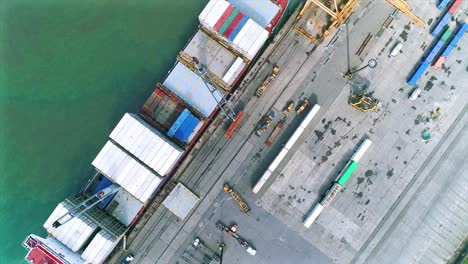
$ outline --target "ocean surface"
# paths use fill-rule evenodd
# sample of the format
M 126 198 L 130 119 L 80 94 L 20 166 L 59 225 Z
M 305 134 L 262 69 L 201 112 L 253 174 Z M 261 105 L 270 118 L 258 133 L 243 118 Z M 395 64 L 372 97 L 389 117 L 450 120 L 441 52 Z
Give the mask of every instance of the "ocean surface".
M 198 23 L 197 16 L 209 0 L 131 0 L 79 0 L 0 0 L 0 236 L 2 240 L 0 247 L 0 263 L 26 263 L 23 259 L 26 252 L 21 246 L 21 242 L 30 233 L 47 236 L 42 225 L 57 204 L 66 197 L 79 191 L 93 174 L 91 162 L 107 140 L 108 135 L 125 112 L 136 112 L 150 94 L 155 83 L 162 80 L 175 61 L 176 56 L 197 28 Z M 297 6 L 300 0 L 295 0 L 290 7 Z

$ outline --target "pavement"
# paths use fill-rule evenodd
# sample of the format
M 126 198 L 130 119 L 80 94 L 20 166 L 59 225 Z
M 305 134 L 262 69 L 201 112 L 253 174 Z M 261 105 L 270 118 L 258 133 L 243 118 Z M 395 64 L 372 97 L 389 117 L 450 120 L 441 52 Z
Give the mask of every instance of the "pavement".
M 246 112 L 246 118 L 230 141 L 222 137 L 228 122 L 216 122 L 177 172 L 176 178 L 202 199 L 187 219 L 182 221 L 162 206 L 158 207 L 138 233 L 128 249 L 135 254 L 135 263 L 184 263 L 180 257 L 189 250 L 195 237 L 202 239 L 206 246 L 216 251 L 220 242 L 227 244 L 223 258 L 224 263 L 388 263 L 440 263 L 439 259 L 447 259 L 468 232 L 466 209 L 466 166 L 461 157 L 466 156 L 466 108 L 467 57 L 462 48 L 454 50 L 441 70 L 431 70 L 417 83 L 425 90 L 415 102 L 408 101 L 408 95 L 413 88 L 406 85 L 406 79 L 433 41 L 427 28 L 416 28 L 403 16 L 392 23 L 377 40 L 373 37 L 360 56 L 354 55 L 368 34 L 376 34 L 394 9 L 384 1 L 364 1 L 348 21 L 348 25 L 337 32 L 337 41 L 326 47 L 327 42 L 317 47 L 286 25 L 250 71 L 232 100 L 233 106 Z M 253 134 L 258 124 L 270 109 L 279 113 L 289 100 L 299 101 L 306 98 L 322 108 L 257 196 L 250 191 L 305 115 L 292 112 L 287 116 L 282 134 L 270 148 L 264 142 L 280 118 L 259 138 Z M 363 138 L 370 138 L 374 143 L 361 160 L 359 167 L 346 187 L 324 211 L 312 228 L 306 229 L 302 223 L 307 214 L 329 187 Z M 347 103 L 351 88 L 357 79 L 369 82 L 369 88 L 382 103 L 378 112 L 362 113 Z M 257 249 L 257 256 L 251 256 L 232 239 L 215 228 L 218 221 L 239 226 L 238 233 Z M 253 210 L 250 216 L 244 215 L 221 188 L 227 182 L 239 192 Z M 440 14 L 433 3 L 429 4 L 421 0 L 410 1 L 416 13 L 426 21 L 433 20 Z M 254 97 L 255 90 L 274 65 L 279 65 L 281 72 L 267 92 L 260 98 Z M 350 65 L 353 69 L 364 65 L 370 57 L 378 60 L 376 69 L 365 69 L 349 82 L 341 76 Z M 394 57 L 387 56 L 397 40 L 405 43 L 401 53 Z M 443 108 L 443 114 L 428 123 L 424 118 L 437 107 Z M 432 132 L 432 140 L 422 143 L 421 134 L 426 129 Z M 467 47 L 468 39 L 465 35 L 458 47 Z M 465 2 L 460 17 L 467 11 Z M 443 239 L 426 239 L 429 235 Z

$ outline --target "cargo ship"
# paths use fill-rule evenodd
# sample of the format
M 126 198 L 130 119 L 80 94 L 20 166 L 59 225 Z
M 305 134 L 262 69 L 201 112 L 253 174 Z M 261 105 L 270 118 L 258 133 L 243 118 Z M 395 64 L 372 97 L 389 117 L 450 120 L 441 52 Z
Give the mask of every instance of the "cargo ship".
M 26 237 L 22 244 L 28 251 L 25 258 L 28 262 L 36 264 L 60 264 L 103 263 L 142 214 L 193 147 L 213 119 L 222 109 L 223 103 L 234 90 L 251 63 L 256 58 L 280 20 L 290 0 L 266 0 L 210 0 L 199 15 L 199 28 L 177 57 L 176 62 L 162 83 L 157 83 L 152 93 L 137 114 L 126 113 L 111 132 L 107 141 L 92 162 L 95 172 L 82 191 L 60 202 L 43 225 L 49 235 L 45 238 L 32 234 Z

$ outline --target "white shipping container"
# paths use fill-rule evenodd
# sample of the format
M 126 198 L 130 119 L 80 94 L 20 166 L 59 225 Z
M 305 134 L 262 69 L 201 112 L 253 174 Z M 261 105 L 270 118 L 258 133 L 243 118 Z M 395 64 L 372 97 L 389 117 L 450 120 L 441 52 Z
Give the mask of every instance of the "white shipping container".
M 167 153 L 170 149 L 170 147 L 169 145 L 164 143 L 158 151 L 157 149 L 157 152 L 153 159 L 148 165 L 154 169 L 159 173 L 164 164 L 168 157 L 167 158 Z M 160 173 L 161 176 L 164 176 L 165 174 Z
M 259 36 L 249 49 L 247 52 L 247 54 L 249 58 L 253 58 L 257 53 L 259 50 L 263 45 L 268 38 L 269 34 L 268 31 L 264 30 L 262 30 Z
M 262 176 L 255 186 L 254 187 L 252 191 L 254 194 L 258 193 L 263 186 L 272 174 L 272 171 L 268 170 L 262 175 Z
M 260 34 L 265 30 L 257 25 L 259 24 L 253 23 L 251 27 L 242 40 L 240 41 L 238 45 L 240 48 L 242 50 L 247 54 L 250 48 L 260 36 Z
M 203 121 L 199 122 L 198 124 L 192 132 L 190 136 L 188 137 L 187 142 L 191 142 L 194 138 L 198 131 L 200 130 L 204 123 Z
M 304 224 L 305 227 L 308 228 L 313 224 L 320 214 L 324 208 L 320 203 L 317 203 L 317 204 L 307 218 L 305 219 Z
M 276 158 L 274 160 L 271 165 L 267 168 L 273 172 L 277 167 L 286 155 L 288 152 L 289 151 L 285 148 L 283 148 Z
M 179 158 L 179 153 L 175 151 L 171 151 L 173 152 L 168 155 L 168 158 L 164 164 L 164 165 L 161 169 L 162 175 L 166 175 L 175 164 Z
M 314 106 L 307 115 L 303 121 L 302 121 L 300 126 L 305 129 L 310 123 L 311 121 L 315 116 L 318 112 L 320 108 L 320 106 L 316 104 Z
M 198 17 L 200 22 L 204 21 L 206 17 L 211 11 L 214 6 L 219 0 L 212 0 L 210 1 L 209 1 Z
M 284 148 L 288 149 L 289 151 L 292 148 L 295 143 L 299 138 L 302 134 L 304 130 L 305 129 L 299 126 L 295 131 L 293 134 L 288 140 Z
M 225 11 L 230 5 L 229 2 L 225 1 L 218 1 L 208 15 L 206 16 L 205 21 L 207 27 L 211 29 L 213 29 L 213 28 L 217 22 L 221 17 Z
M 102 263 L 105 257 L 110 253 L 114 246 L 116 240 L 111 237 L 107 232 L 101 230 L 91 241 L 90 243 L 80 256 L 88 263 Z
M 238 45 L 240 41 L 244 38 L 245 34 L 247 33 L 254 23 L 255 22 L 251 19 L 248 19 L 244 26 L 243 27 L 239 32 L 236 37 L 235 37 L 233 41 L 234 45 Z
M 129 116 L 125 115 L 124 116 L 119 122 L 112 132 L 111 133 L 110 138 L 113 138 L 120 133 L 120 132 L 128 121 L 129 120 Z
M 365 153 L 372 143 L 373 142 L 368 139 L 365 139 L 363 143 L 362 143 L 358 149 L 353 155 L 351 158 L 351 160 L 357 163 L 359 162 L 359 161 L 362 157 L 364 153 Z
M 243 65 L 244 64 L 242 59 L 239 57 L 237 57 L 237 58 L 223 77 L 222 80 L 227 83 L 231 85 L 233 80 L 234 82 L 234 78 L 239 74 L 238 71 Z
M 148 200 L 159 185 L 163 179 L 155 178 L 152 183 L 148 186 L 145 191 L 141 196 L 141 200 L 144 201 Z

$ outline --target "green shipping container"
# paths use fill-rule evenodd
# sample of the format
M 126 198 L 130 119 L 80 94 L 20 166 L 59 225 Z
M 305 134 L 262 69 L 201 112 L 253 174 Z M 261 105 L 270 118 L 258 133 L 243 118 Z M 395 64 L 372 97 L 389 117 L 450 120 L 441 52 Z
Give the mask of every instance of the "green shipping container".
M 451 35 L 452 33 L 452 31 L 448 28 L 447 28 L 441 38 L 443 41 L 447 41 Z
M 357 169 L 358 165 L 356 162 L 352 161 L 351 162 L 349 165 L 342 174 L 338 181 L 338 185 L 339 184 L 343 186 L 344 186 L 347 181 L 348 181 L 350 177 L 356 169 Z

